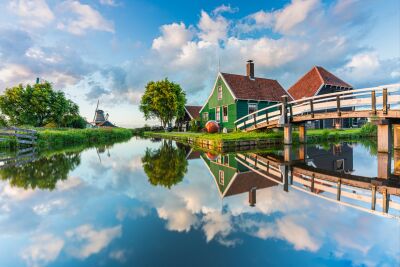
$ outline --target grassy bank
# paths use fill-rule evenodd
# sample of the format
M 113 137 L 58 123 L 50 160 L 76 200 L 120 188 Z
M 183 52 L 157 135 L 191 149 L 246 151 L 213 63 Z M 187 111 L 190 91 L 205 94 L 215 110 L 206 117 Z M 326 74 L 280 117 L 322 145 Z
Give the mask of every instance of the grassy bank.
M 54 149 L 71 146 L 84 145 L 94 145 L 102 143 L 108 143 L 111 141 L 120 141 L 127 140 L 132 137 L 133 134 L 131 130 L 122 128 L 100 128 L 98 129 L 53 129 L 39 130 L 38 132 L 37 147 L 40 149 Z
M 37 131 L 37 140 L 36 147 L 41 150 L 48 150 L 61 149 L 67 147 L 77 146 L 81 145 L 88 146 L 92 146 L 102 144 L 108 144 L 114 142 L 127 140 L 133 136 L 133 132 L 129 129 L 119 128 L 109 128 L 87 129 L 73 129 L 69 128 L 55 129 L 31 128 Z M 16 139 L 12 137 L 0 142 L 0 148 L 9 149 L 14 150 L 17 146 Z
M 213 150 L 226 152 L 233 151 L 239 147 L 246 147 L 250 146 L 263 147 L 279 144 L 282 144 L 283 138 L 283 131 L 279 130 L 280 131 L 254 132 L 234 132 L 225 134 L 221 133 L 215 134 L 184 132 L 143 132 L 145 137 L 165 138 L 177 140 L 178 141 Z M 357 140 L 361 138 L 371 138 L 377 136 L 374 127 L 365 128 L 347 129 L 311 129 L 307 131 L 308 143 L 316 143 L 329 141 L 346 140 Z M 293 131 L 293 142 L 298 144 L 298 131 Z

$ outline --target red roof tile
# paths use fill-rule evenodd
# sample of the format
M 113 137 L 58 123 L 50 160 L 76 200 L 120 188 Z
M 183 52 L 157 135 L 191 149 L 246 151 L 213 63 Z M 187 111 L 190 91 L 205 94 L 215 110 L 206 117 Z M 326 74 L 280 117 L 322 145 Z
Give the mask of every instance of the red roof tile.
M 225 73 L 221 73 L 223 77 L 228 84 L 233 93 L 237 99 L 254 100 L 282 101 L 282 96 L 287 94 L 284 88 L 275 80 L 268 79 L 255 77 L 254 79 L 251 79 L 247 76 L 232 74 Z
M 248 192 L 251 188 L 256 187 L 257 189 L 261 189 L 270 187 L 278 185 L 279 184 L 266 178 L 254 172 L 250 171 L 249 172 L 239 173 L 236 178 L 228 189 L 229 190 L 225 193 L 225 197 L 240 194 L 246 192 Z
M 328 85 L 335 86 L 339 87 L 352 88 L 352 86 L 342 80 L 326 70 L 323 67 L 315 66 L 301 78 L 291 87 L 290 87 L 288 91 L 295 100 L 300 99 L 304 97 L 310 97 L 315 96 L 318 91 L 322 85 Z
M 199 119 L 200 117 L 200 111 L 202 107 L 203 106 L 185 106 L 185 108 L 188 113 L 191 117 L 191 118 L 195 119 Z

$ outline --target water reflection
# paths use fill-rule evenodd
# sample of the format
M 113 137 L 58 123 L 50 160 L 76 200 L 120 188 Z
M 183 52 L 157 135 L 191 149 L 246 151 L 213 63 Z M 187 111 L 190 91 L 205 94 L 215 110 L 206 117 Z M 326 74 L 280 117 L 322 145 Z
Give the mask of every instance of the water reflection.
M 176 146 L 173 145 L 172 141 L 168 140 L 161 141 L 161 145 L 158 149 L 146 148 L 145 154 L 142 159 L 143 168 L 149 179 L 149 182 L 153 185 L 160 185 L 169 188 L 174 185 L 180 182 L 183 178 L 187 171 L 187 164 L 186 155 L 187 151 L 186 151 L 185 147 L 180 145 Z
M 391 166 L 392 158 L 390 153 L 377 153 L 377 177 L 362 176 L 353 174 L 355 171 L 353 165 L 353 144 L 343 143 L 341 144 L 333 144 L 327 147 L 319 146 L 302 146 L 295 148 L 286 145 L 283 150 L 270 152 L 244 153 L 217 155 L 210 156 L 204 153 L 202 158 L 215 180 L 218 189 L 222 198 L 232 195 L 248 192 L 250 205 L 254 207 L 256 200 L 256 192 L 261 189 L 281 184 L 283 190 L 287 192 L 292 189 L 301 191 L 329 201 L 335 201 L 342 205 L 381 215 L 381 212 L 374 213 L 378 205 L 383 213 L 393 215 L 399 215 L 400 205 L 399 199 L 391 199 L 391 196 L 400 196 L 400 178 L 397 174 L 397 168 L 391 174 Z M 395 165 L 398 164 L 398 152 L 395 152 Z
M 188 266 L 261 266 L 326 266 L 339 265 L 398 266 L 400 242 L 397 237 L 400 233 L 398 214 L 395 208 L 400 198 L 388 190 L 388 215 L 382 211 L 382 187 L 396 188 L 396 167 L 390 173 L 387 179 L 379 178 L 378 155 L 370 153 L 370 146 L 353 143 L 306 147 L 221 155 L 203 152 L 169 141 L 133 139 L 129 142 L 105 149 L 103 153 L 95 149 L 80 152 L 80 164 L 69 171 L 66 179 L 57 181 L 54 190 L 24 189 L 11 185 L 8 179 L 0 180 L 0 266 Z M 363 188 L 367 185 L 376 185 L 376 211 L 371 211 L 371 188 Z M 340 201 L 337 200 L 337 179 L 341 179 Z M 165 171 L 172 167 L 181 170 L 173 175 Z M 390 164 L 397 167 L 399 158 L 394 152 L 395 163 Z M 156 182 L 152 183 L 147 172 L 154 176 Z M 368 180 L 352 180 L 365 176 Z

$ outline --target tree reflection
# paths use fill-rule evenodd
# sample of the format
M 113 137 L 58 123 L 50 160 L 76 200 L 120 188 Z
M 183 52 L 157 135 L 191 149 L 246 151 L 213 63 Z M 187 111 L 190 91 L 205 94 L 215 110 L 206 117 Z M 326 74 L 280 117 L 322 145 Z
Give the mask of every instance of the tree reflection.
M 144 157 L 142 158 L 143 168 L 149 179 L 149 182 L 153 185 L 161 185 L 168 188 L 178 183 L 182 180 L 184 176 L 187 171 L 187 167 L 188 163 L 186 157 L 186 153 L 184 149 L 178 147 L 174 147 L 171 141 L 164 140 L 160 148 L 156 149 L 151 149 L 147 148 Z
M 64 180 L 68 178 L 68 173 L 80 164 L 80 153 L 60 153 L 62 154 L 57 154 L 47 157 L 43 157 L 28 163 L 21 165 L 18 164 L 13 166 L 4 166 L 0 171 L 1 180 L 9 180 L 10 185 L 28 189 L 48 189 L 53 190 L 55 187 L 58 180 Z

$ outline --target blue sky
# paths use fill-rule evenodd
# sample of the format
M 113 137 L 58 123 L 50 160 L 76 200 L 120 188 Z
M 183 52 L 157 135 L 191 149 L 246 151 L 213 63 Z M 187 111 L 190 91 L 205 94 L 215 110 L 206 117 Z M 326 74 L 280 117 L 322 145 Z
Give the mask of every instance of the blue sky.
M 277 79 L 286 89 L 314 65 L 323 66 L 357 88 L 400 81 L 400 1 L 347 0 L 237 1 L 150 1 L 94 0 L 88 1 L 20 0 L 0 1 L 3 13 L 0 19 L 0 90 L 21 83 L 33 83 L 36 76 L 50 81 L 80 105 L 82 115 L 91 120 L 95 107 L 95 102 L 100 99 L 101 107 L 110 113 L 110 119 L 121 126 L 140 126 L 145 122 L 138 109 L 138 103 L 147 81 L 167 78 L 181 84 L 187 93 L 188 103 L 202 105 L 207 97 L 217 73 L 218 58 L 221 63 L 221 71 L 243 74 L 246 59 L 255 59 L 257 76 Z

